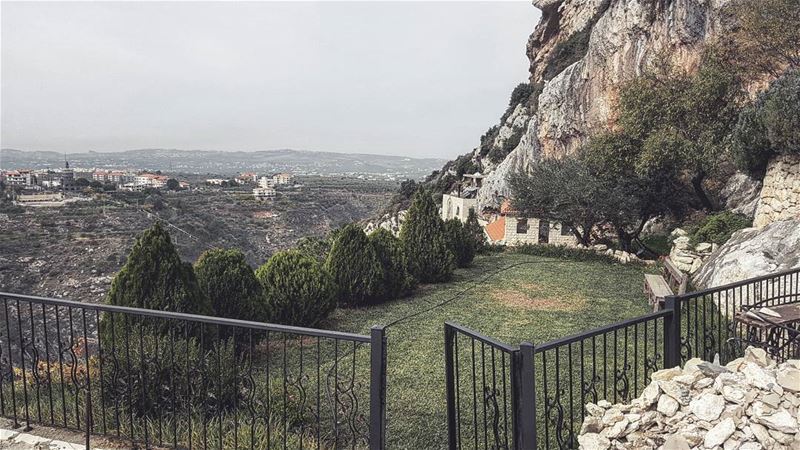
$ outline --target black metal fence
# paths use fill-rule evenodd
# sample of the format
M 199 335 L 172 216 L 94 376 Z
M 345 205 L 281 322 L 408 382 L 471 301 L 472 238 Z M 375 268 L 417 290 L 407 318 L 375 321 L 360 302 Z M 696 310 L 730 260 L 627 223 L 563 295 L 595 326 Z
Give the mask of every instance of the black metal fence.
M 800 302 L 800 268 L 715 288 L 667 298 L 664 310 L 534 346 L 527 342 L 514 347 L 453 323 L 445 323 L 445 357 L 449 443 L 451 449 L 471 448 L 518 449 L 578 449 L 577 436 L 585 414 L 585 404 L 604 400 L 614 403 L 626 403 L 639 396 L 655 371 L 676 366 L 694 357 L 712 361 L 716 355 L 725 363 L 743 354 L 745 344 L 759 344 L 778 359 L 800 356 L 800 349 L 796 346 L 799 330 L 772 326 L 766 336 L 753 336 L 754 330 L 732 319 L 736 313 L 748 307 L 774 306 Z
M 116 437 L 147 447 L 208 448 L 380 448 L 384 447 L 386 374 L 386 339 L 383 327 L 374 327 L 370 336 L 159 311 L 82 303 L 64 300 L 0 293 L 0 414 L 29 430 L 32 423 L 85 432 L 87 448 L 92 435 Z

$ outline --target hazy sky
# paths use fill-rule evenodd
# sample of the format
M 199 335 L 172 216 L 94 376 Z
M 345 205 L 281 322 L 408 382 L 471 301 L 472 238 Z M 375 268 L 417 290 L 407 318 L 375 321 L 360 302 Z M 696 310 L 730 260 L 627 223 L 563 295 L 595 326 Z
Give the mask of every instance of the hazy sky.
M 526 41 L 540 14 L 528 1 L 481 3 L 193 3 L 20 3 L 3 1 L 0 7 L 2 16 L 1 147 L 32 150 L 79 151 L 112 151 L 139 148 L 258 150 L 281 148 L 443 157 L 452 157 L 476 146 L 480 135 L 500 118 L 514 85 L 527 79 Z

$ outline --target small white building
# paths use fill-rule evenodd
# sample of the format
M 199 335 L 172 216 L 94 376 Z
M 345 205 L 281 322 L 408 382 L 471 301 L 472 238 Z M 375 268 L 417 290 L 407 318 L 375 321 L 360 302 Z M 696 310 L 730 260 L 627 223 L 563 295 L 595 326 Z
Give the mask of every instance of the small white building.
M 444 194 L 442 200 L 441 216 L 444 221 L 457 218 L 463 222 L 466 222 L 469 214 L 469 210 L 475 208 L 477 203 L 475 198 L 464 198 L 450 194 Z
M 261 188 L 263 187 L 258 187 L 253 189 L 253 195 L 256 200 L 268 200 L 276 198 L 276 190 L 271 187 Z

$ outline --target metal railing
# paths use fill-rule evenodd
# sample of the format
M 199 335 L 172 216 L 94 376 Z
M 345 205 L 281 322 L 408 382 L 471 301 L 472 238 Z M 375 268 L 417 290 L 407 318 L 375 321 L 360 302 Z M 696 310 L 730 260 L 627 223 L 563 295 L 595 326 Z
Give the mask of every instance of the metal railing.
M 383 327 L 373 327 L 371 336 L 178 313 L 86 303 L 0 292 L 0 413 L 28 431 L 34 423 L 84 432 L 88 449 L 91 435 L 114 437 L 149 447 L 214 448 L 384 448 L 386 373 L 386 339 Z
M 577 437 L 585 415 L 585 405 L 603 400 L 626 403 L 639 396 L 655 371 L 677 366 L 694 356 L 712 361 L 717 354 L 723 364 L 743 354 L 745 342 L 760 342 L 767 350 L 774 349 L 772 356 L 779 360 L 800 356 L 798 346 L 781 345 L 747 338 L 753 332 L 733 319 L 735 313 L 749 307 L 772 306 L 800 302 L 800 268 L 715 288 L 667 298 L 663 310 L 538 345 L 523 343 L 518 346 L 509 345 L 453 323 L 445 323 L 445 360 L 447 392 L 449 448 L 573 449 L 578 447 Z M 503 427 L 498 433 L 495 417 L 499 417 L 502 425 L 513 424 L 510 435 Z M 507 382 L 511 387 L 509 393 L 502 389 L 502 402 L 498 403 L 498 386 L 505 388 Z M 772 334 L 772 340 L 787 339 L 787 334 Z M 495 364 L 497 352 L 504 363 L 499 370 Z M 793 339 L 798 339 L 798 330 L 791 329 Z M 511 407 L 498 409 L 497 404 Z

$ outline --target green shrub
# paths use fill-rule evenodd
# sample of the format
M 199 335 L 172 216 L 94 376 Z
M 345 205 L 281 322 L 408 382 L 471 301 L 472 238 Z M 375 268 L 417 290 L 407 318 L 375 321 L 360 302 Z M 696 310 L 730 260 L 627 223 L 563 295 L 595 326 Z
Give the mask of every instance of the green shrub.
M 486 236 L 483 227 L 479 224 L 476 212 L 475 212 L 474 208 L 470 208 L 467 220 L 464 226 L 464 230 L 476 253 L 484 251 L 487 245 L 486 240 Z
M 409 262 L 409 272 L 417 279 L 422 282 L 439 282 L 449 280 L 452 275 L 454 263 L 454 256 L 448 247 L 444 231 L 444 224 L 438 213 L 438 209 L 429 191 L 421 188 L 415 195 L 412 204 L 407 213 L 406 220 L 400 232 L 400 238 L 406 251 Z
M 143 232 L 134 245 L 124 265 L 113 280 L 106 302 L 112 305 L 207 315 L 212 313 L 211 303 L 200 288 L 191 264 L 182 262 L 168 234 L 159 221 L 150 228 Z
M 326 317 L 335 308 L 335 285 L 332 278 L 319 261 L 308 255 L 298 251 L 283 251 L 275 254 L 263 265 L 256 270 L 256 277 L 263 286 L 272 322 L 301 326 L 313 326 Z
M 383 269 L 382 296 L 387 299 L 392 299 L 400 297 L 409 293 L 413 290 L 416 284 L 416 280 L 408 271 L 408 262 L 406 254 L 401 241 L 389 231 L 382 228 L 380 228 L 369 235 L 369 240 L 373 247 L 376 255 Z
M 474 258 L 475 254 L 475 248 L 473 242 L 468 236 L 462 223 L 459 218 L 454 218 L 445 222 L 445 232 L 449 250 L 453 253 L 457 267 L 468 267 Z
M 752 220 L 746 216 L 727 211 L 721 213 L 708 216 L 700 223 L 697 229 L 691 236 L 691 243 L 694 244 L 705 242 L 720 244 L 724 244 L 731 236 L 735 231 L 752 226 Z
M 212 249 L 205 252 L 200 256 L 195 264 L 195 272 L 201 289 L 209 299 L 215 316 L 242 320 L 263 321 L 269 321 L 269 316 L 262 287 L 256 278 L 253 269 L 247 264 L 244 254 L 239 250 Z
M 332 277 L 336 285 L 336 296 L 338 304 L 355 306 L 378 302 L 381 289 L 381 282 L 383 278 L 383 269 L 374 249 L 363 230 L 355 224 L 351 224 L 344 227 L 339 233 L 333 244 L 325 264 L 325 269 Z
M 763 172 L 770 158 L 779 154 L 800 154 L 800 71 L 794 69 L 772 83 L 767 91 L 761 94 L 753 105 L 744 108 L 741 112 L 736 126 L 733 131 L 731 149 L 735 161 L 740 169 L 754 173 Z

